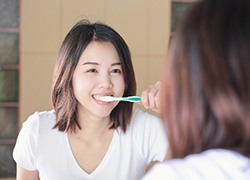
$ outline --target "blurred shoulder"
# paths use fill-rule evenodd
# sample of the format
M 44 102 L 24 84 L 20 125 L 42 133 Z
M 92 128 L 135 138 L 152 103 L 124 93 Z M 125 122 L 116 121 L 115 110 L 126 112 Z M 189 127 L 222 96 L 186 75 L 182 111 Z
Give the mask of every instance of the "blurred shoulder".
M 144 180 L 156 178 L 160 175 L 163 177 L 170 179 L 201 179 L 240 179 L 244 180 L 248 179 L 250 174 L 250 170 L 247 171 L 246 169 L 249 168 L 250 159 L 243 156 L 233 151 L 222 149 L 211 149 L 197 154 L 193 154 L 189 155 L 183 159 L 175 159 L 166 161 L 163 163 L 156 164 L 147 174 L 144 179 Z M 245 169 L 246 171 L 242 171 Z

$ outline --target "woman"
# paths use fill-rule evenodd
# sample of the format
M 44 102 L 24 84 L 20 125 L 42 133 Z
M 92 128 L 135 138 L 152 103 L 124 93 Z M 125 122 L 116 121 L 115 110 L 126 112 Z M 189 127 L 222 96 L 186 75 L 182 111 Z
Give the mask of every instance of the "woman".
M 161 100 L 160 102 L 163 121 L 164 120 L 169 142 L 169 149 L 166 162 L 155 166 L 143 179 L 189 179 L 193 180 L 200 179 L 218 179 L 222 180 L 229 179 L 245 180 L 250 178 L 250 63 L 250 0 L 201 0 L 196 3 L 185 17 L 179 28 L 174 36 L 170 49 L 166 63 L 162 81 Z
M 17 140 L 13 155 L 17 165 L 17 179 L 47 179 L 51 180 L 86 179 L 112 179 L 116 180 L 139 179 L 145 172 L 149 164 L 154 161 L 162 161 L 165 156 L 167 143 L 165 137 L 164 129 L 159 119 L 153 116 L 139 110 L 133 110 L 133 104 L 129 102 L 105 102 L 99 99 L 103 96 L 111 96 L 118 97 L 135 95 L 136 91 L 136 83 L 129 49 L 127 45 L 120 35 L 110 27 L 101 23 L 91 23 L 86 20 L 82 20 L 75 25 L 67 35 L 62 44 L 56 64 L 54 74 L 54 81 L 53 85 L 52 98 L 54 109 L 53 111 L 37 112 L 29 117 L 27 121 L 25 122 Z M 158 96 L 157 86 L 155 86 L 148 91 L 143 91 L 142 105 L 153 109 L 157 109 L 157 103 L 152 100 Z M 164 146 L 163 149 L 158 149 L 159 145 Z

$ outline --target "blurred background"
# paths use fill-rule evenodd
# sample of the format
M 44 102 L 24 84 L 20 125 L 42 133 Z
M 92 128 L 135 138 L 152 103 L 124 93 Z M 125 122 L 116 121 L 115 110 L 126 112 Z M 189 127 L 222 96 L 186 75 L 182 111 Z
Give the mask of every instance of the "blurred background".
M 28 116 L 36 111 L 50 110 L 52 108 L 51 101 L 51 91 L 52 77 L 54 65 L 61 43 L 66 34 L 77 21 L 83 18 L 87 18 L 92 22 L 101 21 L 110 25 L 124 38 L 130 48 L 137 79 L 137 96 L 143 90 L 160 79 L 163 64 L 168 46 L 168 42 L 181 15 L 193 2 L 193 0 L 128 0 L 124 1 L 120 0 L 28 0 L 0 0 L 0 180 L 15 179 L 15 164 L 12 158 L 12 151 L 22 122 L 26 120 Z

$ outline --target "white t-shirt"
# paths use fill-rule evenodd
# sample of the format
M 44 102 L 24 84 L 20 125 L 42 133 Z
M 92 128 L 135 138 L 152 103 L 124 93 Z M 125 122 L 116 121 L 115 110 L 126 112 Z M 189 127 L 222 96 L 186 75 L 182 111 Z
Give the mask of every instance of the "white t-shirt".
M 220 149 L 211 149 L 213 150 L 208 150 L 202 153 L 190 155 L 183 159 L 170 160 L 163 163 L 156 164 L 142 179 L 145 180 L 161 180 L 165 179 L 172 180 L 250 180 L 250 159 L 241 155 L 241 154 L 232 151 Z
M 13 153 L 14 159 L 19 166 L 28 170 L 39 170 L 39 175 L 41 180 L 81 180 L 85 179 L 102 180 L 137 180 L 142 177 L 151 161 L 162 161 L 166 155 L 167 147 L 166 137 L 162 123 L 158 118 L 140 110 L 135 110 L 133 113 L 133 117 L 130 125 L 125 135 L 120 128 L 116 129 L 114 132 L 113 138 L 105 156 L 102 161 L 92 173 L 88 174 L 78 165 L 72 153 L 69 143 L 67 133 L 61 132 L 56 129 L 52 129 L 56 121 L 54 111 L 44 112 L 37 112 L 30 116 L 27 121 L 23 123 L 23 126 L 19 134 Z

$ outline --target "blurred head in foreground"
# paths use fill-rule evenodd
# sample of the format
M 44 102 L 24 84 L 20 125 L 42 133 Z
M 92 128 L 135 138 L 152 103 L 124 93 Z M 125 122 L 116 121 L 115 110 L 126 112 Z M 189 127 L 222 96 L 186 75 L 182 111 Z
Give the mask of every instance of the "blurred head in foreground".
M 250 158 L 250 0 L 204 0 L 198 2 L 185 17 L 178 28 L 172 39 L 163 75 L 162 86 L 161 110 L 167 131 L 170 146 L 168 157 L 169 159 L 178 158 L 182 158 L 190 154 L 202 152 L 206 150 L 217 148 L 232 150 L 240 153 Z

